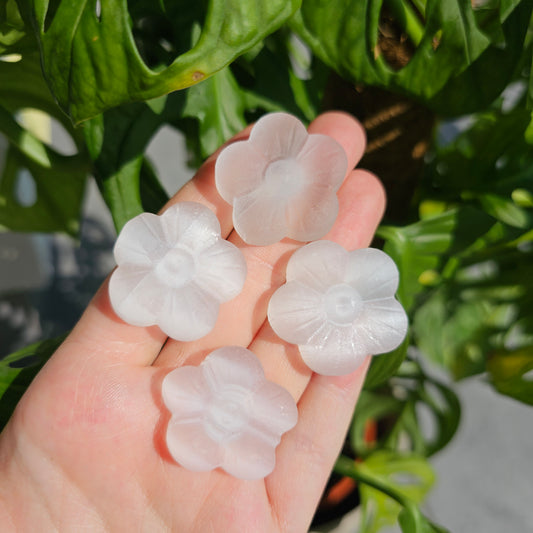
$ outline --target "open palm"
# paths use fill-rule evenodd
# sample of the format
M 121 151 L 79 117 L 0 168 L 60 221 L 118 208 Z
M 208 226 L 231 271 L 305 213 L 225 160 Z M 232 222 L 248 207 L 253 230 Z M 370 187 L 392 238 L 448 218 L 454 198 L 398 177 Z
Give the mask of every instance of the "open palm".
M 221 307 L 216 329 L 199 341 L 184 343 L 168 339 L 157 327 L 139 328 L 124 323 L 111 311 L 105 282 L 71 334 L 43 368 L 22 399 L 0 439 L 0 521 L 4 530 L 41 531 L 117 531 L 240 532 L 306 532 L 326 481 L 343 441 L 367 366 L 343 378 L 314 375 L 301 361 L 297 348 L 280 340 L 270 329 L 266 316 L 267 303 L 274 290 L 284 282 L 285 263 L 300 243 L 288 240 L 266 247 L 247 246 L 232 229 L 231 207 L 220 198 L 214 185 L 214 155 L 202 167 L 194 178 L 170 202 L 199 201 L 214 211 L 221 223 L 222 234 L 241 249 L 249 267 L 243 293 Z M 284 435 L 277 450 L 275 471 L 262 481 L 241 481 L 219 470 L 205 473 L 190 472 L 173 462 L 165 448 L 164 435 L 169 416 L 161 400 L 161 381 L 172 368 L 186 364 L 198 365 L 211 350 L 228 344 L 248 347 L 261 359 L 267 378 L 287 388 L 298 403 L 299 419 L 296 427 Z M 334 227 L 326 237 L 351 250 L 368 245 L 384 209 L 384 194 L 378 179 L 364 170 L 350 171 L 339 192 L 340 212 Z M 351 170 L 364 151 L 364 134 L 360 125 L 343 113 L 324 113 L 311 124 L 308 131 L 332 136 L 345 148 Z M 249 128 L 235 138 L 247 137 Z

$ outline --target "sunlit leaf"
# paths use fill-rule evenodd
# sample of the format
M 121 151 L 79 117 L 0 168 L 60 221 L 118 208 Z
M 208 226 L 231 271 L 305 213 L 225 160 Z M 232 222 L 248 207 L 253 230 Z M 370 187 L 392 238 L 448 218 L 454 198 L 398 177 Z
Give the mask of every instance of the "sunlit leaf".
M 38 342 L 11 354 L 0 360 L 0 429 L 3 428 L 9 419 L 19 400 L 35 376 L 42 367 L 63 341 L 67 335 L 63 335 L 59 337 Z
M 169 65 L 154 65 L 151 69 L 143 59 L 136 45 L 132 28 L 134 24 L 126 0 L 108 0 L 100 2 L 51 2 L 47 0 L 20 0 L 24 15 L 36 32 L 42 52 L 44 72 L 51 89 L 64 110 L 77 122 L 93 117 L 111 107 L 138 100 L 152 99 L 195 84 L 214 74 L 280 26 L 299 6 L 299 0 L 257 0 L 253 2 L 243 2 L 239 0 L 209 1 L 201 33 L 193 48 L 175 57 Z M 165 20 L 165 11 L 171 11 L 174 16 L 187 15 L 190 6 L 177 1 L 170 1 L 158 14 Z M 179 49 L 178 42 L 181 35 L 169 35 L 169 44 Z M 181 10 L 176 14 L 175 5 Z
M 427 219 L 419 221 L 409 226 L 399 227 L 386 226 L 379 229 L 378 234 L 387 240 L 384 249 L 395 261 L 400 271 L 400 283 L 398 291 L 398 297 L 408 312 L 414 304 L 416 296 L 424 287 L 419 277 L 426 271 L 438 270 L 443 267 L 447 258 L 465 249 L 487 232 L 494 222 L 492 218 L 481 211 L 468 207 L 461 207 Z
M 186 102 L 183 112 L 183 116 L 199 119 L 199 135 L 202 157 L 207 157 L 232 136 L 236 134 L 246 126 L 246 121 L 244 116 L 245 106 L 245 94 L 239 86 L 229 68 L 225 68 L 204 82 L 188 89 L 186 97 Z
M 336 468 L 340 473 L 355 478 L 360 484 L 360 489 L 362 512 L 360 531 L 366 533 L 377 533 L 382 527 L 394 525 L 402 508 L 416 506 L 421 503 L 434 482 L 435 478 L 432 468 L 424 458 L 413 454 L 400 454 L 388 451 L 376 451 L 370 455 L 362 462 L 356 462 L 342 456 L 338 459 Z
M 323 61 L 338 71 L 342 76 L 355 82 L 381 86 L 421 99 L 443 112 L 463 113 L 484 107 L 498 96 L 508 82 L 522 55 L 523 44 L 532 8 L 531 3 L 509 0 L 486 8 L 482 17 L 469 2 L 432 0 L 426 1 L 424 12 L 403 20 L 405 36 L 412 40 L 414 51 L 408 63 L 399 70 L 389 65 L 380 47 L 379 41 L 382 0 L 335 0 L 328 2 L 317 0 L 306 0 L 292 22 L 293 27 Z M 416 25 L 416 32 L 405 24 L 406 20 Z M 490 66 L 501 65 L 496 75 Z M 397 16 L 397 21 L 402 22 L 402 18 Z M 339 16 L 342 12 L 348 16 Z
M 513 351 L 503 351 L 492 354 L 488 360 L 487 367 L 493 385 L 498 392 L 520 401 L 529 405 L 533 405 L 533 379 L 531 376 L 533 369 L 533 346 L 529 346 Z
M 0 131 L 7 139 L 10 145 L 0 172 L 0 228 L 15 231 L 61 231 L 74 235 L 78 233 L 80 210 L 84 192 L 86 175 L 90 167 L 79 133 L 75 132 L 68 120 L 56 105 L 42 77 L 38 56 L 29 54 L 16 63 L 0 61 Z M 60 154 L 15 120 L 16 113 L 29 108 L 39 110 L 60 122 L 68 133 L 76 146 L 78 153 L 70 156 Z M 35 189 L 35 197 L 28 202 L 21 201 L 17 193 L 22 179 L 26 179 Z

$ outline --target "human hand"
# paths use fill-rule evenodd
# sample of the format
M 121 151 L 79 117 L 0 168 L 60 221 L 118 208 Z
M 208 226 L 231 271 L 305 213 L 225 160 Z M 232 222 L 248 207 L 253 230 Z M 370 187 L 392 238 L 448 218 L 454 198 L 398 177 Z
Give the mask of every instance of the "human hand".
M 142 328 L 127 325 L 114 314 L 109 302 L 106 280 L 74 329 L 34 380 L 17 407 L 0 440 L 0 521 L 4 530 L 29 531 L 116 531 L 243 532 L 306 531 L 343 442 L 369 361 L 351 375 L 330 378 L 312 373 L 302 362 L 296 346 L 285 343 L 273 333 L 265 316 L 270 295 L 284 282 L 285 265 L 292 252 L 303 244 L 286 239 L 268 247 L 247 246 L 232 229 L 231 206 L 221 199 L 214 185 L 215 153 L 169 202 L 194 201 L 203 203 L 215 212 L 222 226 L 222 235 L 239 247 L 246 258 L 248 273 L 242 294 L 221 306 L 218 322 L 212 333 L 195 342 L 180 342 L 169 339 L 156 327 Z M 186 470 L 171 460 L 163 439 L 169 415 L 161 400 L 161 381 L 171 369 L 187 364 L 198 365 L 210 351 L 225 345 L 247 346 L 261 361 L 268 379 L 285 387 L 298 403 L 299 421 L 283 438 L 276 452 L 276 466 L 272 474 L 260 481 L 241 481 L 220 470 L 199 473 Z M 368 246 L 382 215 L 385 202 L 383 190 L 377 178 L 364 170 L 350 171 L 338 193 L 340 209 L 336 223 L 326 237 L 350 249 Z M 364 153 L 364 134 L 361 126 L 344 113 L 325 113 L 310 125 L 309 132 L 326 134 L 336 139 L 346 151 L 350 170 Z M 249 127 L 232 141 L 248 137 Z

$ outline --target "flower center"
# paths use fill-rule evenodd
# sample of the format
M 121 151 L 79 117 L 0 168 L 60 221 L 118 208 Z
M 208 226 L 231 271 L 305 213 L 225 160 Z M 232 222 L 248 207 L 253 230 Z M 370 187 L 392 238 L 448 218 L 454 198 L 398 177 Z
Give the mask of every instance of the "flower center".
M 284 158 L 271 162 L 265 170 L 264 180 L 268 191 L 273 197 L 283 197 L 296 195 L 301 191 L 304 181 L 304 176 L 300 165 L 296 159 L 292 158 Z
M 338 284 L 330 288 L 325 295 L 325 307 L 328 319 L 332 322 L 339 325 L 347 325 L 353 322 L 363 309 L 364 304 L 360 295 L 356 289 L 347 284 Z
M 184 286 L 194 277 L 196 269 L 195 259 L 191 253 L 185 249 L 180 247 L 171 249 L 164 255 L 155 268 L 155 272 L 160 279 L 167 285 L 174 288 L 178 288 Z
M 205 423 L 205 429 L 209 436 L 216 442 L 225 442 L 238 437 L 243 427 L 247 423 L 248 417 L 246 405 L 246 398 L 248 391 L 236 386 L 231 387 L 227 387 L 213 396 L 207 408 Z

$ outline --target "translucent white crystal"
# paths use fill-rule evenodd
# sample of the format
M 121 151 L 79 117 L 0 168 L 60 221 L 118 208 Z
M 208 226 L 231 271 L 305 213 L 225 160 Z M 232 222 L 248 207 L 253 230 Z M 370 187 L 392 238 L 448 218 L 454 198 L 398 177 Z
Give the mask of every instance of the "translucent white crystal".
M 256 245 L 269 245 L 288 237 L 301 241 L 309 241 L 321 238 L 330 230 L 338 214 L 338 202 L 336 193 L 343 181 L 347 170 L 347 159 L 343 148 L 331 137 L 319 134 L 308 134 L 303 124 L 293 116 L 283 113 L 273 113 L 264 116 L 254 126 L 248 140 L 233 143 L 223 150 L 217 160 L 215 168 L 216 186 L 222 197 L 233 206 L 233 220 L 235 229 L 245 242 Z
M 167 335 L 177 340 L 188 341 L 197 339 L 207 334 L 215 326 L 220 303 L 234 298 L 242 289 L 246 275 L 246 265 L 243 255 L 237 247 L 221 238 L 219 222 L 216 217 L 206 206 L 192 202 L 183 202 L 171 206 L 160 216 L 148 213 L 144 213 L 132 219 L 124 226 L 115 244 L 114 253 L 118 267 L 110 278 L 109 289 L 110 300 L 115 313 L 126 322 L 138 326 L 158 325 Z
M 315 372 L 327 375 L 342 375 L 354 371 L 363 361 L 367 355 L 375 355 L 391 351 L 400 345 L 406 335 L 408 323 L 406 313 L 394 296 L 398 286 L 399 276 L 397 267 L 387 253 L 371 248 L 361 249 L 349 252 L 334 242 L 323 240 L 306 245 L 293 254 L 287 266 L 287 282 L 274 293 L 269 303 L 268 316 L 271 325 L 276 334 L 287 342 L 298 344 L 301 355 L 306 364 Z
M 198 367 L 184 366 L 171 371 L 163 380 L 162 389 L 163 400 L 171 414 L 166 436 L 167 447 L 173 458 L 182 466 L 193 471 L 208 471 L 219 467 L 235 477 L 249 480 L 262 478 L 272 472 L 275 464 L 275 448 L 279 443 L 282 435 L 296 424 L 298 415 L 296 404 L 288 391 L 276 384 L 266 380 L 261 364 L 252 352 L 242 347 L 228 346 L 213 351 Z

